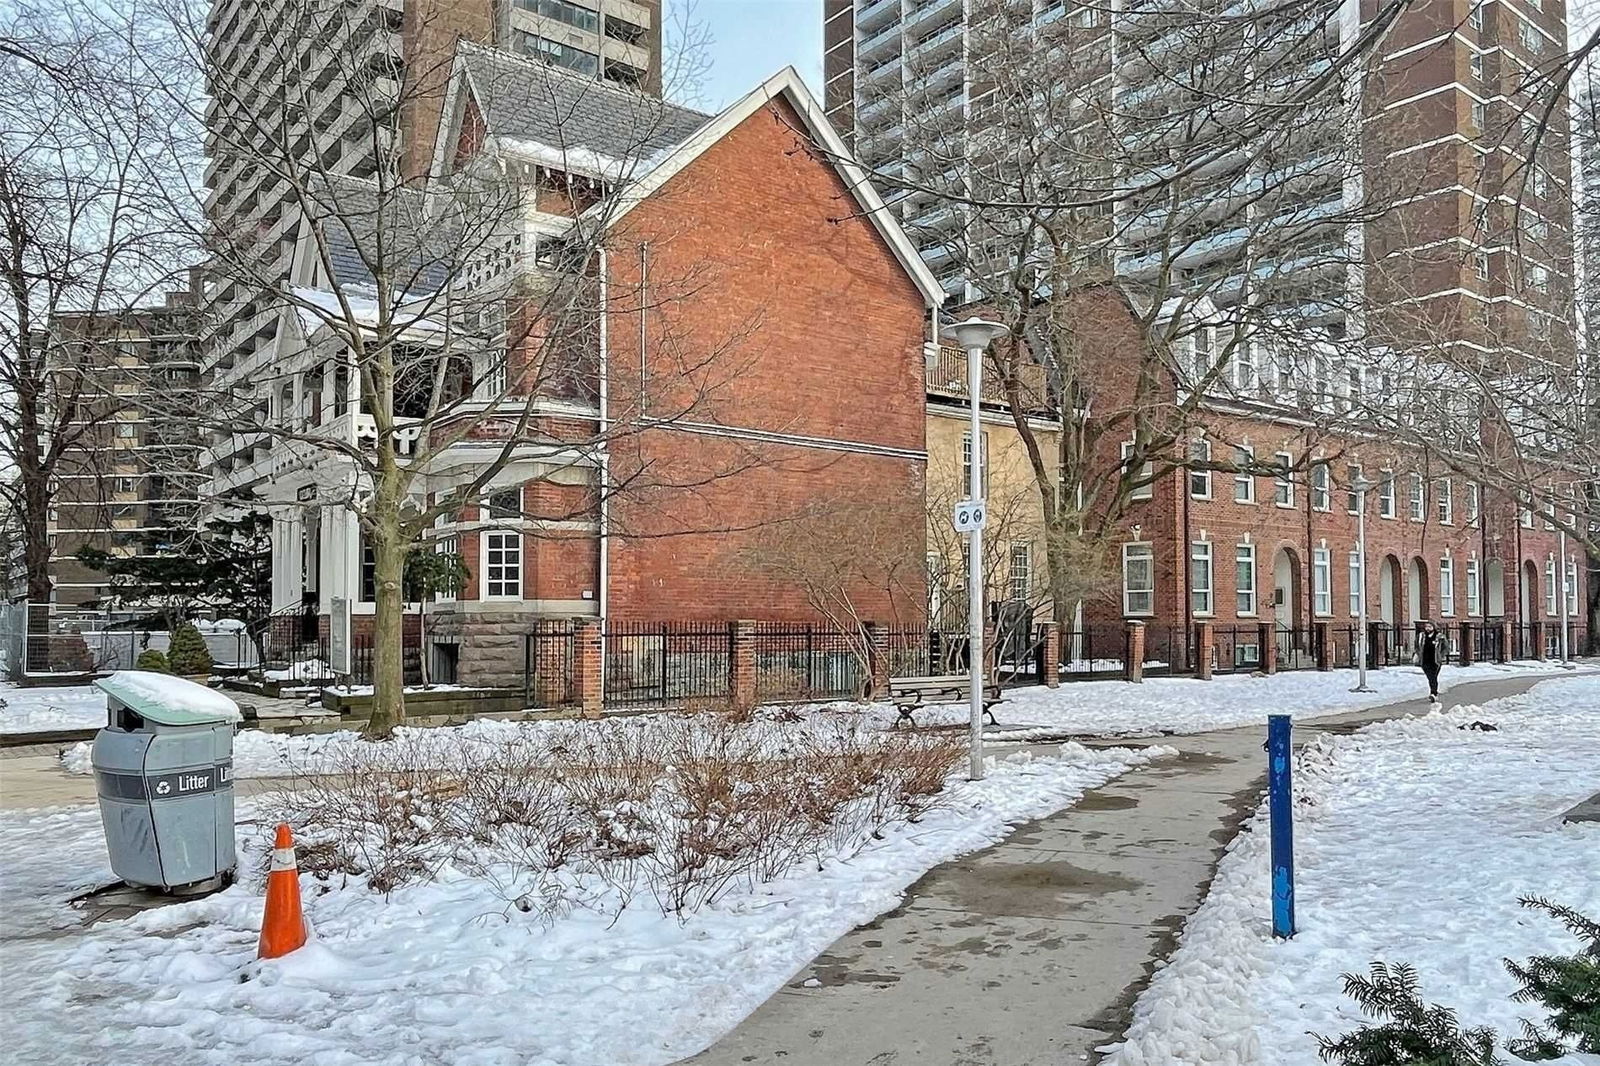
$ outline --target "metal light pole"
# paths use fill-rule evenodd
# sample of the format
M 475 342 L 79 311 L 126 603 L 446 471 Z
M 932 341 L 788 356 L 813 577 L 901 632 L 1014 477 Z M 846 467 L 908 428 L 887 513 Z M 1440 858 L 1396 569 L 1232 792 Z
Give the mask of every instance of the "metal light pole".
M 1361 693 L 1374 692 L 1367 684 L 1367 676 L 1369 647 L 1367 555 L 1366 550 L 1366 494 L 1372 483 L 1359 474 L 1354 485 L 1358 499 L 1358 540 L 1357 549 L 1359 574 L 1361 583 L 1358 616 L 1359 637 L 1358 644 L 1358 684 L 1351 691 Z
M 969 776 L 973 781 L 983 778 L 982 728 L 984 684 L 983 626 L 984 622 L 984 588 L 982 558 L 984 513 L 982 475 L 983 454 L 980 418 L 980 405 L 983 355 L 992 341 L 1008 332 L 1004 325 L 974 317 L 946 326 L 941 332 L 941 337 L 953 341 L 966 352 L 971 454 L 967 500 L 957 506 L 956 523 L 958 528 L 969 528 L 968 575 L 969 609 L 969 655 L 970 677 Z

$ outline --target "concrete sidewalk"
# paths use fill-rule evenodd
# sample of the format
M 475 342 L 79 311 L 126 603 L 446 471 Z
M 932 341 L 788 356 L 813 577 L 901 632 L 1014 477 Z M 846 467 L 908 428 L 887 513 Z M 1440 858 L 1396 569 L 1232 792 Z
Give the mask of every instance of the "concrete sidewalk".
M 934 1066 L 1048 1066 L 1095 1060 L 1095 1048 L 1118 1038 L 1157 961 L 1170 954 L 1183 923 L 1203 899 L 1218 861 L 1243 820 L 1256 809 L 1265 778 L 1264 729 L 1254 727 L 1159 739 L 1181 752 L 1089 792 L 1073 808 L 1021 828 L 1000 845 L 936 868 L 909 889 L 904 905 L 839 939 L 726 1038 L 688 1061 L 700 1066 L 781 1062 L 791 1066 L 882 1066 L 916 1063 Z M 1424 700 L 1296 723 L 1297 741 L 1429 708 Z M 1464 684 L 1443 694 L 1445 707 L 1517 695 L 1549 677 Z

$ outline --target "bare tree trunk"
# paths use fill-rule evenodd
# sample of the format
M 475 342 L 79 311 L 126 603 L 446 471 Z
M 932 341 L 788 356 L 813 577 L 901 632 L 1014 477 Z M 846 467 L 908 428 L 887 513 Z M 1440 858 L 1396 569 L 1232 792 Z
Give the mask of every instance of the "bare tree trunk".
M 400 534 L 398 508 L 381 506 L 375 499 L 371 538 L 375 565 L 376 603 L 374 620 L 373 697 L 372 713 L 366 731 L 370 736 L 385 737 L 405 722 L 403 658 L 404 593 L 403 575 L 406 546 Z

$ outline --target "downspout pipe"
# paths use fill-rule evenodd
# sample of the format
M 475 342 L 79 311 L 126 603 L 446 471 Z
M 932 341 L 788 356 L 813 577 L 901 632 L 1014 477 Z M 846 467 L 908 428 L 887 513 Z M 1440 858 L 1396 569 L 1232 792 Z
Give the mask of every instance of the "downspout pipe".
M 598 251 L 599 280 L 598 291 L 599 313 L 598 336 L 598 426 L 600 433 L 599 472 L 600 492 L 598 522 L 598 611 L 601 627 L 601 663 L 606 662 L 609 600 L 609 507 L 610 461 L 608 432 L 610 427 L 609 412 L 609 263 L 606 248 L 602 245 Z M 602 701 L 604 697 L 604 668 L 601 672 Z

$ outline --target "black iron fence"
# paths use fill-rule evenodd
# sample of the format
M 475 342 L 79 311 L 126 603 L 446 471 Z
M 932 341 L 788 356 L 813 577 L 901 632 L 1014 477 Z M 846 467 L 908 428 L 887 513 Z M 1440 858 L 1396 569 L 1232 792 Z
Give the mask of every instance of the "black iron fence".
M 698 702 L 723 702 L 728 698 L 733 636 L 729 625 L 710 623 L 612 623 L 604 632 L 603 646 L 604 691 L 609 702 L 626 705 L 688 704 Z

